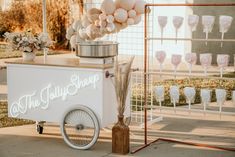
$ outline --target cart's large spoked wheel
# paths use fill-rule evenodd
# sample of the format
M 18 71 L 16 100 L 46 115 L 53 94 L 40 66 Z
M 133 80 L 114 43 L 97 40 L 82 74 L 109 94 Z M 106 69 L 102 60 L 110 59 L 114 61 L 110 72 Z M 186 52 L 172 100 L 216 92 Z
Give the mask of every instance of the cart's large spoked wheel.
M 66 113 L 64 117 L 62 122 L 61 127 L 62 136 L 64 137 L 64 141 L 71 147 L 77 149 L 88 149 L 93 146 L 96 142 L 98 138 L 100 129 L 98 120 L 94 113 L 88 108 L 83 106 L 80 106 L 73 109 Z

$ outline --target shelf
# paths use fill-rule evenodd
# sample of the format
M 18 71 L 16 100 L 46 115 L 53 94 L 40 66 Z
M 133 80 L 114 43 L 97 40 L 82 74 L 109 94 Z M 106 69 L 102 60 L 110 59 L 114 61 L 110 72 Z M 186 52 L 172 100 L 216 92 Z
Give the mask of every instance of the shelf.
M 222 77 L 218 76 L 211 76 L 214 75 L 221 75 L 218 73 L 213 73 L 213 74 L 209 72 L 206 74 L 208 74 L 207 76 L 203 75 L 203 73 L 202 71 L 200 75 L 198 72 L 195 76 L 195 72 L 194 74 L 193 70 L 191 76 L 189 73 L 181 72 L 180 71 L 175 74 L 174 74 L 173 70 L 172 72 L 147 72 L 146 74 L 149 75 L 153 75 L 161 77 L 162 76 L 175 77 L 175 75 L 177 79 L 181 79 L 182 77 L 185 78 L 194 79 L 192 78 L 208 79 L 214 79 L 223 80 L 234 81 L 235 79 L 235 78 Z M 138 73 L 145 74 L 143 71 L 137 71 L 134 73 Z M 226 74 L 225 72 L 224 74 Z
M 220 39 L 209 39 L 193 38 L 160 38 L 148 37 L 144 39 L 151 40 L 158 40 L 162 41 L 160 40 L 176 41 L 174 40 L 181 41 L 194 41 L 209 42 L 235 42 L 235 39 L 222 39 L 224 40 Z
M 189 111 L 193 112 L 207 114 L 205 113 L 212 114 L 219 114 L 217 113 L 224 115 L 235 115 L 235 113 L 234 112 L 230 112 L 222 111 L 220 112 L 215 110 L 211 110 L 205 109 L 207 110 L 199 109 L 192 109 L 191 107 L 190 111 L 188 108 L 179 107 L 173 108 L 175 107 L 171 107 L 161 106 L 163 107 L 153 105 L 151 106 L 152 105 L 147 105 L 145 108 L 143 105 L 143 108 L 152 109 L 150 108 L 155 109 L 170 110 L 175 111 L 173 110 L 178 111 Z

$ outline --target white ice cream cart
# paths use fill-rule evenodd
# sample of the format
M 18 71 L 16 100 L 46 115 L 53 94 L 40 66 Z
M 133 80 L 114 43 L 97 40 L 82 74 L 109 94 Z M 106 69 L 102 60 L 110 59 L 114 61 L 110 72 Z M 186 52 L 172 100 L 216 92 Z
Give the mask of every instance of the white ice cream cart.
M 87 149 L 94 145 L 98 138 L 100 129 L 109 125 L 117 121 L 117 105 L 114 86 L 111 78 L 107 74 L 113 72 L 113 64 L 81 64 L 79 58 L 63 58 L 49 57 L 46 62 L 41 58 L 37 58 L 32 62 L 26 62 L 19 60 L 7 63 L 8 98 L 8 110 L 9 117 L 15 117 L 23 119 L 27 119 L 37 121 L 55 122 L 60 124 L 62 135 L 66 143 L 71 147 L 77 149 Z M 127 107 L 126 114 L 130 114 L 129 107 Z M 127 104 L 129 106 L 130 99 L 128 97 Z

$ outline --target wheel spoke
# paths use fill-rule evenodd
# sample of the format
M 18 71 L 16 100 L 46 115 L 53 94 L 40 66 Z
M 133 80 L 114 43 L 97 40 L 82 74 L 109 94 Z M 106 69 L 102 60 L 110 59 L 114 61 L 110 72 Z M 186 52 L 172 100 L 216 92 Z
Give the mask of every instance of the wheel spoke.
M 83 107 L 84 108 L 79 109 L 75 109 L 67 113 L 65 117 L 64 116 L 64 120 L 62 128 L 62 134 L 64 137 L 66 143 L 70 146 L 77 149 L 87 149 L 91 147 L 96 141 L 98 137 L 99 131 L 99 124 L 95 114 L 88 109 Z

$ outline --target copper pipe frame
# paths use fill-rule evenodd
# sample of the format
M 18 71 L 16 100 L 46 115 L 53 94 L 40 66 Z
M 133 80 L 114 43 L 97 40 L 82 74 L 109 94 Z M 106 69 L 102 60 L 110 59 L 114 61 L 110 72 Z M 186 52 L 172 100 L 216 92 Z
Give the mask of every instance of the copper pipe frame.
M 147 79 L 148 75 L 147 72 L 148 66 L 147 68 L 148 58 L 148 42 L 147 35 L 148 37 L 147 20 L 147 16 L 149 12 L 149 7 L 164 6 L 190 6 L 200 6 L 204 7 L 211 6 L 219 6 L 217 7 L 226 6 L 235 6 L 235 3 L 220 3 L 216 4 L 216 3 L 211 4 L 207 3 L 203 4 L 194 4 L 188 3 L 186 4 L 147 4 L 145 5 L 144 20 L 144 107 L 144 145 L 136 150 L 132 151 L 131 154 L 133 154 L 147 147 L 153 143 L 158 141 L 159 140 L 167 141 L 184 144 L 211 148 L 224 150 L 231 151 L 235 151 L 235 149 L 225 148 L 219 147 L 203 144 L 199 144 L 187 142 L 177 141 L 176 140 L 159 138 L 156 140 L 149 143 L 148 144 L 147 133 Z

